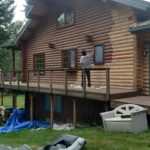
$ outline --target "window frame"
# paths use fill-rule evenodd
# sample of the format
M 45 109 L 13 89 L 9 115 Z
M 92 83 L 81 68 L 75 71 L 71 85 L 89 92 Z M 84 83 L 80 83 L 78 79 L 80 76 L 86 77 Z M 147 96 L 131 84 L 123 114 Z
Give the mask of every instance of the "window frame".
M 33 65 L 34 75 L 36 75 L 38 70 L 40 69 L 38 68 L 37 70 L 36 65 L 36 57 L 38 57 L 38 55 L 43 55 L 44 56 L 44 60 L 43 65 L 44 63 L 44 67 L 39 73 L 40 75 L 44 75 L 45 73 L 45 54 L 46 53 L 43 52 L 39 53 L 33 54 Z M 43 71 L 42 72 L 42 70 L 43 70 Z
M 72 49 L 62 50 L 61 53 L 61 66 L 62 68 L 66 68 L 72 70 L 77 68 L 77 49 L 76 48 L 72 48 Z M 71 65 L 70 61 L 71 63 L 70 59 L 70 56 L 71 50 L 74 50 L 75 52 L 75 61 L 74 59 L 75 63 L 75 67 L 72 68 Z M 67 52 L 67 64 L 66 62 L 67 66 L 68 67 L 63 66 L 63 53 L 62 55 L 63 51 Z
M 75 8 L 72 6 L 66 6 L 65 8 L 61 9 L 58 13 L 56 22 L 57 26 L 57 29 L 60 29 L 72 26 L 75 24 Z M 71 24 L 67 24 L 67 20 L 66 22 L 67 19 L 66 18 L 67 14 L 70 14 L 66 12 L 68 12 L 68 8 L 69 10 L 71 7 L 73 14 L 73 23 Z M 64 14 L 64 26 L 60 27 L 62 26 L 59 26 L 59 20 L 58 22 L 59 17 L 63 14 Z
M 105 60 L 104 55 L 104 48 L 105 50 L 104 44 L 97 44 L 99 45 L 94 45 L 94 63 L 95 65 L 104 64 L 104 58 Z M 103 60 L 100 61 L 96 60 L 97 52 L 96 51 L 96 47 L 97 47 L 100 46 L 103 48 L 102 51 L 102 56 Z

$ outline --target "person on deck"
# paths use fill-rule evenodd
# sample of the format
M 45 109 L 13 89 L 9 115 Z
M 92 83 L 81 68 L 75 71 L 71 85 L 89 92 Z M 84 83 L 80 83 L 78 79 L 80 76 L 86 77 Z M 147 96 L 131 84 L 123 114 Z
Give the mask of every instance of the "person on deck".
M 91 85 L 91 78 L 90 74 L 91 64 L 91 59 L 92 55 L 91 54 L 87 54 L 85 50 L 82 51 L 82 57 L 81 55 L 80 61 L 82 68 L 84 71 L 85 69 L 85 73 L 87 77 L 88 82 L 87 86 L 88 85 L 89 88 Z M 83 88 L 83 70 L 82 72 L 82 81 L 81 85 Z

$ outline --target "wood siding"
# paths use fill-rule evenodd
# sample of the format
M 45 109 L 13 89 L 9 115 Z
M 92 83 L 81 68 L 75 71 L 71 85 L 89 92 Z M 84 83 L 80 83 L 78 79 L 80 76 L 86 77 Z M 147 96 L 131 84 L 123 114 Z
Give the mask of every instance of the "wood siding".
M 61 67 L 61 50 L 71 49 L 73 48 L 77 49 L 78 57 L 78 67 L 81 67 L 79 63 L 82 49 L 86 49 L 88 53 L 94 53 L 94 45 L 103 44 L 104 46 L 104 59 L 105 63 L 101 65 L 93 65 L 93 67 L 111 67 L 110 78 L 111 87 L 117 88 L 132 89 L 137 89 L 137 54 L 136 37 L 127 31 L 130 25 L 136 22 L 135 16 L 132 8 L 114 3 L 92 0 L 85 0 L 87 1 L 79 0 L 64 0 L 58 2 L 43 19 L 44 20 L 36 30 L 36 31 L 30 38 L 27 42 L 26 49 L 26 59 L 27 64 L 26 69 L 29 70 L 33 70 L 33 55 L 37 53 L 45 52 L 45 57 L 46 69 L 51 68 Z M 75 25 L 61 29 L 57 29 L 57 18 L 59 9 L 66 5 L 73 5 L 75 9 Z M 105 72 L 92 71 L 91 79 L 92 85 L 99 86 L 105 86 Z M 81 81 L 81 72 L 74 72 L 69 74 L 69 83 L 75 83 L 80 85 Z M 63 83 L 63 72 L 56 72 L 53 76 L 55 77 L 54 82 Z M 40 76 L 40 80 L 44 82 L 49 82 L 49 74 L 46 72 L 44 76 Z M 87 43 L 86 39 L 86 35 L 91 35 L 95 41 L 92 43 Z M 30 77 L 30 81 L 36 81 L 36 76 L 31 72 Z M 53 43 L 56 47 L 55 49 L 49 48 L 49 43 Z
M 148 33 L 141 33 L 137 35 L 138 43 L 138 74 L 137 72 L 138 76 L 138 86 L 141 91 L 141 93 L 145 95 L 149 95 L 150 94 L 149 91 L 149 84 L 150 80 L 149 69 L 149 56 L 148 56 L 149 54 L 144 53 L 144 49 L 145 45 L 146 42 L 150 42 L 150 33 L 146 32 Z

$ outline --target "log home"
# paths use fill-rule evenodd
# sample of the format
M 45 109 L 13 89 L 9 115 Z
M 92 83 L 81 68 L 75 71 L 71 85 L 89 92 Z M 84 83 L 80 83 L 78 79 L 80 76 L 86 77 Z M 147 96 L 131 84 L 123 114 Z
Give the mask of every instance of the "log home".
M 2 72 L 1 77 L 1 92 L 5 89 L 11 89 L 13 92 L 13 103 L 15 108 L 16 102 L 16 93 L 19 91 L 25 91 L 25 105 L 26 109 L 30 110 L 30 116 L 31 120 L 35 119 L 44 120 L 59 121 L 67 122 L 71 120 L 76 127 L 76 121 L 85 121 L 92 122 L 100 120 L 99 113 L 110 106 L 115 107 L 123 103 L 133 103 L 142 105 L 150 109 L 148 104 L 150 99 L 150 48 L 150 4 L 142 0 L 139 1 L 133 0 L 124 1 L 120 0 L 59 0 L 28 0 L 28 4 L 30 4 L 30 8 L 26 16 L 29 19 L 22 29 L 17 39 L 14 44 L 5 47 L 10 48 L 14 55 L 16 50 L 22 50 L 22 71 L 16 71 L 14 60 L 13 63 L 14 72 Z M 84 77 L 84 85 L 82 89 L 81 85 L 81 75 L 82 71 L 80 63 L 80 57 L 83 49 L 89 53 L 93 54 L 91 74 L 92 87 L 86 87 L 86 80 Z M 13 81 L 15 75 L 18 81 Z

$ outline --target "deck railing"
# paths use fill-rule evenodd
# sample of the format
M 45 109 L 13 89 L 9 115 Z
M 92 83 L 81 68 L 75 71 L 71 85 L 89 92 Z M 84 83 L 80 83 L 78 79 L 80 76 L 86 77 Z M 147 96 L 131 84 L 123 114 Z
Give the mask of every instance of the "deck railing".
M 48 84 L 49 93 L 53 93 L 53 89 L 54 83 L 53 84 L 54 79 L 53 74 L 57 72 L 60 73 L 61 73 L 61 78 L 63 78 L 63 83 L 65 94 L 66 96 L 68 93 L 69 79 L 71 75 L 70 76 L 70 72 L 74 72 L 78 73 L 79 71 L 83 73 L 83 86 L 82 90 L 84 97 L 86 97 L 87 89 L 86 85 L 86 81 L 85 70 L 81 69 L 75 69 L 71 70 L 69 69 L 55 68 L 51 68 L 53 69 L 41 70 L 36 70 L 18 71 L 1 71 L 0 74 L 0 87 L 3 88 L 8 88 L 13 89 L 11 88 L 15 86 L 19 91 L 22 83 L 24 83 L 26 87 L 26 90 L 30 90 L 31 86 L 32 88 L 31 82 L 32 84 L 32 80 L 34 80 L 35 86 L 34 90 L 36 89 L 37 92 L 40 91 L 41 85 L 44 81 L 43 78 L 45 73 L 45 76 L 49 76 L 48 78 L 49 81 L 46 80 L 46 82 L 50 82 L 46 84 Z M 106 99 L 109 100 L 110 100 L 110 69 L 108 68 L 92 68 L 91 71 L 94 71 L 105 72 L 104 79 L 105 77 L 106 95 Z M 6 87 L 6 83 L 7 81 L 7 85 Z

